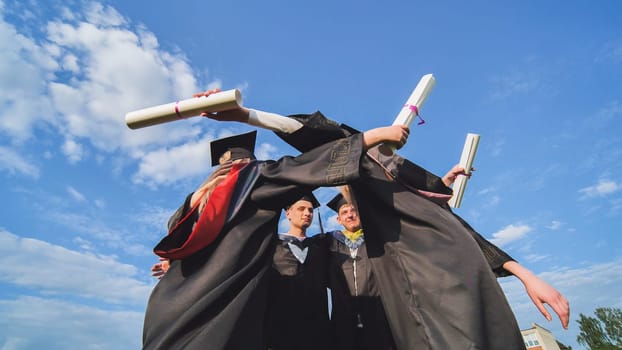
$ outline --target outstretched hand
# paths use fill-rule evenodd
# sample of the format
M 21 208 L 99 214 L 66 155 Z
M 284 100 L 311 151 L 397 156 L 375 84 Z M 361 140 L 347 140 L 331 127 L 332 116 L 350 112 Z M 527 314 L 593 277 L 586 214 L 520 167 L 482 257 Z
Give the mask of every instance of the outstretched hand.
M 199 115 L 215 120 L 220 121 L 227 121 L 248 122 L 249 112 L 246 108 L 241 107 L 236 109 L 218 112 L 203 112 Z M 216 89 L 211 89 L 201 92 L 193 94 L 193 97 L 206 97 L 216 93 L 222 92 L 220 88 L 214 88 Z
M 569 302 L 561 293 L 527 269 L 515 261 L 509 261 L 503 264 L 503 268 L 516 276 L 523 284 L 527 293 L 535 305 L 547 320 L 551 321 L 552 317 L 543 304 L 548 304 L 558 316 L 564 329 L 568 329 L 569 317 Z
M 524 282 L 527 293 L 535 305 L 547 320 L 551 321 L 552 319 L 551 315 L 545 307 L 544 304 L 548 304 L 558 316 L 564 329 L 568 329 L 569 317 L 569 302 L 561 293 L 544 281 L 534 275 L 529 280 Z

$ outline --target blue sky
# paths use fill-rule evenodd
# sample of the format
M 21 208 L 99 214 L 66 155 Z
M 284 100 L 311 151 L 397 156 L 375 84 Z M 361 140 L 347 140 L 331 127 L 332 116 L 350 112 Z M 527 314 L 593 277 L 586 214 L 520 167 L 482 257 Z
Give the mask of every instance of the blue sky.
M 558 289 L 571 301 L 572 322 L 568 332 L 541 316 L 513 277 L 500 280 L 522 329 L 535 322 L 552 331 L 559 340 L 576 348 L 577 317 L 602 306 L 622 307 L 622 32 L 622 4 L 618 1 L 429 2 L 417 1 L 315 1 L 296 4 L 290 1 L 119 1 L 97 2 L 0 0 L 0 193 L 6 202 L 0 213 L 0 349 L 138 349 L 146 301 L 155 282 L 148 273 L 156 259 L 150 250 L 165 233 L 166 219 L 210 171 L 208 145 L 212 139 L 250 130 L 248 126 L 196 118 L 135 131 L 125 127 L 124 114 L 132 110 L 182 99 L 209 87 L 240 88 L 246 106 L 284 114 L 322 111 L 325 115 L 363 130 L 391 123 L 421 76 L 432 72 L 438 81 L 422 111 L 427 124 L 412 128 L 409 142 L 399 153 L 441 176 L 459 160 L 466 133 L 481 134 L 474 174 L 458 212 L 483 234 Z M 262 160 L 296 152 L 266 130 L 258 132 L 258 155 Z M 330 228 L 337 226 L 329 209 L 320 213 Z M 324 188 L 317 194 L 324 204 L 336 192 Z

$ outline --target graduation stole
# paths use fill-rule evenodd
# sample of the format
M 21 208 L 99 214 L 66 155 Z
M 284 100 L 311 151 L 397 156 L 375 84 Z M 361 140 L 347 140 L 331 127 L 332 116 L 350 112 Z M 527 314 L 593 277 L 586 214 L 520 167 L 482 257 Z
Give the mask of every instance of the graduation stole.
M 364 242 L 364 240 L 363 229 L 359 229 L 358 231 L 352 232 L 346 230 L 342 230 L 342 233 L 345 238 L 343 243 L 349 248 L 352 249 L 358 249 Z
M 226 179 L 216 186 L 207 201 L 197 221 L 189 235 L 181 229 L 183 223 L 194 217 L 199 207 L 200 201 L 174 226 L 170 230 L 168 235 L 155 247 L 154 252 L 159 256 L 171 259 L 183 259 L 193 254 L 206 247 L 215 240 L 225 223 L 229 215 L 231 201 L 234 196 L 234 191 L 240 177 L 240 172 L 249 163 L 234 164 Z
M 303 241 L 300 240 L 295 237 L 285 234 L 279 234 L 278 236 L 281 241 L 287 242 L 290 251 L 298 261 L 303 265 L 308 255 L 308 247 L 304 247 Z

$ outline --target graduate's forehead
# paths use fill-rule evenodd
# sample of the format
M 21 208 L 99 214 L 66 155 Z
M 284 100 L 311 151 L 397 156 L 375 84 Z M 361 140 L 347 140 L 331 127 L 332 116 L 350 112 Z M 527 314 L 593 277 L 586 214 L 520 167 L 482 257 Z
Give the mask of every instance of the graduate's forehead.
M 304 209 L 306 208 L 313 209 L 313 203 L 307 200 L 302 199 L 293 203 L 290 207 L 290 209 Z
M 357 211 L 356 207 L 353 204 L 347 203 L 342 205 L 339 208 L 338 214 L 348 213 L 349 212 L 353 212 L 351 211 L 357 212 Z

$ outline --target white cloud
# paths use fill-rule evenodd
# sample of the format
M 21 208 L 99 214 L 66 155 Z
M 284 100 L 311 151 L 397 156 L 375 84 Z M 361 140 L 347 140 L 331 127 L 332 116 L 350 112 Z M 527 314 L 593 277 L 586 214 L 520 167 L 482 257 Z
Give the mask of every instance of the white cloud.
M 493 238 L 489 240 L 494 244 L 498 246 L 502 246 L 506 244 L 517 240 L 523 237 L 528 233 L 532 231 L 532 228 L 527 225 L 515 225 L 511 224 L 497 232 L 493 233 Z
M 262 143 L 256 148 L 255 153 L 257 159 L 262 160 L 273 159 L 275 153 L 278 150 L 274 145 L 266 143 Z
M 498 205 L 501 200 L 500 196 L 496 195 L 492 196 L 489 196 L 485 203 L 487 207 L 493 207 L 497 205 Z
M 132 220 L 148 230 L 163 233 L 161 234 L 166 234 L 166 230 L 168 223 L 168 221 L 171 216 L 177 209 L 177 207 L 167 208 L 156 206 L 144 206 L 139 213 L 132 213 L 130 217 Z
M 551 256 L 549 255 L 543 255 L 531 254 L 527 254 L 529 255 L 525 256 L 525 260 L 531 263 L 533 263 L 547 259 Z
M 0 146 L 0 171 L 5 171 L 12 175 L 16 174 L 25 175 L 34 178 L 38 178 L 40 172 L 38 167 L 32 164 L 25 160 L 18 154 L 14 151 L 6 147 Z
M 72 23 L 50 22 L 47 26 L 48 39 L 54 44 L 62 48 L 63 52 L 77 57 L 83 73 L 66 82 L 52 82 L 50 88 L 54 103 L 61 115 L 61 120 L 66 132 L 75 137 L 86 137 L 100 150 L 109 152 L 119 148 L 124 149 L 132 149 L 137 146 L 152 144 L 161 144 L 167 141 L 180 140 L 169 128 L 151 129 L 138 135 L 125 126 L 122 118 L 125 113 L 135 109 L 168 102 L 179 96 L 189 96 L 197 90 L 193 73 L 183 56 L 174 55 L 160 50 L 153 34 L 143 30 L 136 33 L 124 26 L 122 21 L 113 20 L 113 24 L 119 22 L 118 26 L 113 26 L 109 23 L 99 26 L 95 23 L 79 22 Z M 88 17 L 104 17 L 110 9 L 95 5 Z
M 491 148 L 491 152 L 492 156 L 496 157 L 502 154 L 506 142 L 505 139 L 496 139 L 492 144 Z
M 68 54 L 63 58 L 62 63 L 62 67 L 63 69 L 71 72 L 74 74 L 76 74 L 80 72 L 80 68 L 78 64 L 78 59 L 76 56 L 71 54 Z
M 0 63 L 0 105 L 11 106 L 0 111 L 0 133 L 5 133 L 13 143 L 22 143 L 33 135 L 35 128 L 43 128 L 60 133 L 66 141 L 58 146 L 71 164 L 80 161 L 88 154 L 120 152 L 139 162 L 148 161 L 140 166 L 135 178 L 145 183 L 156 184 L 169 182 L 187 175 L 163 179 L 152 162 L 157 155 L 143 158 L 144 152 L 153 152 L 163 145 L 175 145 L 197 138 L 203 131 L 199 120 L 137 130 L 131 130 L 124 124 L 123 115 L 132 110 L 161 104 L 188 97 L 199 90 L 195 74 L 184 55 L 162 49 L 155 35 L 142 26 L 134 27 L 113 8 L 96 2 L 89 2 L 81 9 L 63 9 L 61 19 L 47 22 L 38 18 L 38 13 L 28 13 L 34 19 L 20 24 L 20 28 L 0 19 L 0 50 L 3 58 Z M 32 174 L 36 171 L 23 163 L 10 167 L 0 162 L 0 168 Z M 28 33 L 41 33 L 45 36 L 38 38 Z M 218 86 L 221 81 L 215 81 L 207 85 Z M 202 171 L 194 169 L 187 173 L 193 174 Z M 27 11 L 19 7 L 12 11 Z M 19 17 L 25 13 L 13 14 Z
M 482 189 L 477 192 L 478 195 L 485 195 L 487 194 L 496 192 L 496 188 L 492 187 L 487 187 Z
M 84 202 L 86 199 L 86 197 L 81 193 L 74 188 L 70 186 L 68 186 L 67 189 L 67 191 L 71 197 L 75 200 L 79 202 Z
M 67 139 L 62 146 L 62 150 L 68 159 L 69 162 L 73 164 L 78 162 L 83 159 L 85 152 L 84 147 L 80 144 L 74 141 L 75 140 Z
M 100 3 L 92 2 L 87 4 L 86 13 L 87 22 L 96 24 L 107 27 L 108 26 L 117 26 L 125 24 L 125 19 L 113 8 L 109 6 L 105 6 Z
M 87 235 L 90 239 L 97 240 L 99 244 L 111 249 L 120 250 L 127 254 L 138 256 L 149 256 L 152 254 L 151 249 L 145 246 L 145 236 L 141 237 L 142 228 L 127 232 L 126 230 L 109 227 L 107 222 L 102 222 L 101 218 L 97 217 L 97 213 L 85 214 L 81 214 L 69 211 L 62 211 L 59 209 L 52 210 L 48 208 L 43 214 L 46 215 L 48 219 L 65 226 L 77 235 Z
M 612 62 L 617 63 L 622 62 L 622 44 L 619 42 L 611 42 L 605 44 L 598 54 L 596 55 L 595 59 L 595 63 L 603 63 Z
M 179 146 L 168 148 L 164 148 L 154 151 L 145 153 L 140 159 L 141 161 L 139 168 L 133 179 L 134 183 L 144 183 L 149 185 L 168 184 L 183 178 L 202 175 L 207 176 L 211 167 L 211 158 L 209 150 L 209 145 L 212 139 L 209 135 L 195 142 L 187 142 Z
M 71 349 L 135 349 L 140 348 L 144 314 L 142 310 L 129 311 L 125 310 L 108 310 L 90 306 L 80 305 L 65 301 L 28 296 L 21 296 L 12 300 L 5 299 L 0 301 L 0 312 L 3 316 L 0 320 L 0 349 L 48 349 L 52 350 Z
M 611 127 L 616 127 L 611 125 L 622 118 L 622 101 L 612 101 L 605 106 L 600 109 L 596 113 L 585 120 L 586 123 L 588 123 L 589 127 L 593 129 L 599 129 Z M 609 154 L 613 152 L 611 150 L 607 150 Z
M 610 194 L 615 192 L 622 188 L 619 184 L 611 180 L 601 179 L 597 184 L 578 190 L 586 197 L 603 197 Z
M 4 290 L 17 290 L 13 287 L 26 290 L 13 299 L 8 297 L 8 292 L 0 303 L 0 348 L 31 349 L 116 349 L 140 347 L 145 305 L 152 288 L 151 280 L 134 266 L 122 263 L 112 257 L 74 251 L 63 247 L 39 240 L 20 237 L 0 229 L 0 284 Z M 89 241 L 77 239 L 77 243 L 88 247 Z
M 78 252 L 40 240 L 20 237 L 0 229 L 0 281 L 31 289 L 35 289 L 45 294 L 65 295 L 76 296 L 109 302 L 131 305 L 144 305 L 152 287 L 147 283 L 137 278 L 139 272 L 134 266 L 121 263 L 111 257 Z
M 106 207 L 106 202 L 103 200 L 101 199 L 97 199 L 93 201 L 93 203 L 97 208 L 102 209 Z
M 63 226 L 61 232 L 64 237 L 81 237 L 95 242 L 92 246 L 97 251 L 105 251 L 109 249 L 134 256 L 152 256 L 153 252 L 150 247 L 154 240 L 164 234 L 163 224 L 159 222 L 157 227 L 139 222 L 134 218 L 142 216 L 141 212 L 127 214 L 132 225 L 122 227 L 124 222 L 118 220 L 118 214 L 112 209 L 101 210 L 106 204 L 101 200 L 97 200 L 95 205 L 86 205 L 67 200 L 68 191 L 58 195 L 35 188 L 22 188 L 17 189 L 24 198 L 32 203 L 31 209 L 39 219 L 45 222 L 51 222 Z M 55 236 L 56 225 L 50 225 L 47 235 Z M 78 192 L 77 197 L 83 196 L 87 197 Z M 137 221 L 140 225 L 134 225 Z M 89 199 L 89 204 L 93 201 Z
M 95 249 L 94 245 L 89 241 L 81 237 L 77 237 L 73 239 L 73 243 L 74 243 L 79 246 L 82 250 L 87 251 L 94 251 Z
M 547 226 L 546 226 L 548 229 L 553 230 L 558 230 L 563 224 L 562 222 L 555 220 L 554 220 Z
M 521 72 L 515 72 L 504 76 L 492 77 L 491 82 L 494 87 L 494 91 L 490 94 L 492 99 L 503 99 L 515 95 L 528 93 L 538 88 L 541 83 L 535 76 Z
M 0 132 L 4 132 L 14 140 L 21 142 L 29 137 L 31 128 L 39 121 L 50 122 L 52 109 L 49 99 L 46 95 L 46 82 L 50 77 L 50 71 L 58 67 L 54 58 L 49 55 L 46 50 L 18 32 L 13 26 L 0 20 L 0 52 L 3 56 L 0 65 L 0 105 L 5 106 L 0 112 Z

